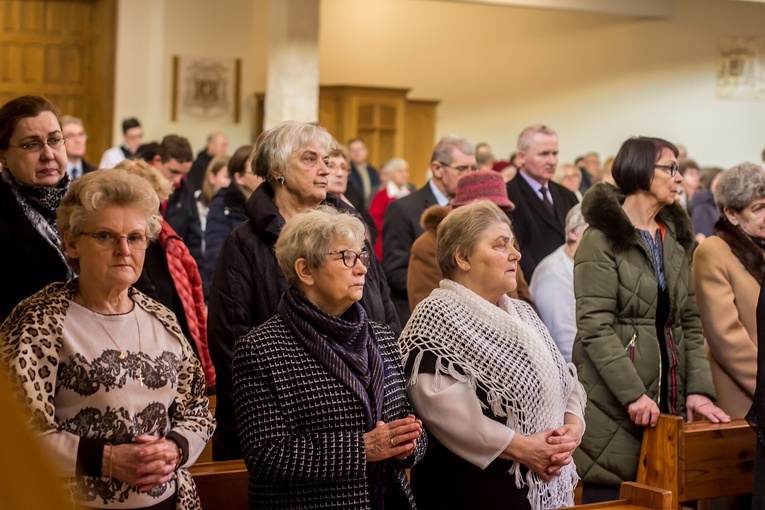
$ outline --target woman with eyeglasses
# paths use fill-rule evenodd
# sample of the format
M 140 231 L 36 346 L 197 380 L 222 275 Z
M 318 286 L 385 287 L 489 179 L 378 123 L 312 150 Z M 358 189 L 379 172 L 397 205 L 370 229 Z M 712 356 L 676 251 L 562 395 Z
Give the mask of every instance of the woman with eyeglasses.
M 362 222 L 358 218 L 327 205 L 293 216 L 282 229 L 274 248 L 279 267 L 290 285 L 279 302 L 275 315 L 236 342 L 233 375 L 237 430 L 250 476 L 249 491 L 250 509 L 298 508 L 414 509 L 414 501 L 405 471 L 424 455 L 426 443 L 421 422 L 414 417 L 406 395 L 401 360 L 393 331 L 386 325 L 372 320 L 359 302 L 365 292 L 371 259 Z
M 329 193 L 329 159 L 336 142 L 323 127 L 288 120 L 264 132 L 259 136 L 252 166 L 256 174 L 265 180 L 245 203 L 246 220 L 227 237 L 222 246 L 210 294 L 209 307 L 209 343 L 218 383 L 216 388 L 218 429 L 213 439 L 213 459 L 218 460 L 242 458 L 235 425 L 231 369 L 235 341 L 273 316 L 289 283 L 278 263 L 273 250 L 281 229 L 298 214 L 312 210 L 322 204 L 356 215 L 355 211 L 341 199 Z M 371 320 L 387 324 L 397 333 L 401 330 L 382 269 L 376 258 L 372 257 L 365 279 L 364 293 L 359 302 Z
M 147 247 L 160 231 L 159 201 L 156 193 L 144 179 L 118 170 L 92 172 L 75 181 L 57 210 L 57 225 L 69 265 L 79 277 L 67 283 L 53 283 L 18 305 L 0 328 L 0 356 L 29 411 L 31 426 L 79 508 L 101 508 L 200 509 L 200 505 L 187 467 L 194 463 L 211 435 L 215 425 L 209 410 L 202 367 L 169 310 L 132 287 L 141 273 Z
M 56 109 L 47 99 L 36 96 L 21 96 L 6 103 L 0 109 L 0 232 L 0 265 L 9 269 L 3 277 L 3 289 L 0 293 L 0 323 L 4 320 L 17 304 L 52 282 L 69 280 L 73 277 L 60 246 L 61 242 L 56 226 L 56 210 L 69 187 L 70 179 L 66 171 L 67 156 L 64 146 L 65 142 Z
M 575 257 L 574 284 L 577 306 L 577 331 L 572 357 L 588 397 L 586 427 L 581 446 L 573 455 L 584 482 L 584 502 L 616 498 L 621 481 L 635 481 L 644 427 L 656 426 L 660 412 L 674 414 L 692 421 L 694 412 L 716 423 L 730 421 L 729 416 L 714 404 L 716 396 L 703 338 L 691 274 L 691 260 L 695 240 L 689 217 L 676 198 L 683 179 L 677 164 L 678 149 L 671 143 L 658 138 L 638 137 L 625 141 L 614 160 L 612 174 L 618 189 L 608 184 L 597 184 L 583 197 L 582 212 L 590 227 L 583 234 Z

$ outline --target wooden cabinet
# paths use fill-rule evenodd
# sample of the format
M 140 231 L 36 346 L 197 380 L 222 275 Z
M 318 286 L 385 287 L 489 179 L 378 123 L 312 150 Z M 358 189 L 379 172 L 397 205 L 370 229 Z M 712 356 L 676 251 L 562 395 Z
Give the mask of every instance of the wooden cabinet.
M 436 109 L 439 101 L 410 100 L 406 97 L 410 89 L 333 85 L 324 85 L 320 87 L 319 108 L 319 122 L 342 144 L 346 144 L 351 138 L 361 137 L 369 148 L 369 162 L 378 168 L 389 159 L 396 157 L 404 158 L 410 164 L 410 181 L 419 187 L 426 182 L 432 151 L 435 144 Z M 258 134 L 262 131 L 264 94 L 257 94 L 256 130 Z

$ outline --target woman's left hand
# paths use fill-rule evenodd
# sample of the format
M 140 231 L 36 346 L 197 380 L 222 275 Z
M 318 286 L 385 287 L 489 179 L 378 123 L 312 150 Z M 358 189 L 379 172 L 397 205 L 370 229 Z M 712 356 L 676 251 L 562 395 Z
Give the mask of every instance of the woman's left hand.
M 548 444 L 562 444 L 574 442 L 575 446 L 570 450 L 553 455 L 550 460 L 551 464 L 546 470 L 549 475 L 558 476 L 561 468 L 569 463 L 574 450 L 579 446 L 584 429 L 584 426 L 581 420 L 573 414 L 567 413 L 565 417 L 565 423 L 557 429 L 553 430 L 551 434 L 547 439 Z
M 179 459 L 178 444 L 173 440 L 146 435 L 142 435 L 135 438 L 135 443 L 145 446 L 140 453 L 142 460 L 142 465 L 136 472 L 139 478 L 134 482 L 140 492 L 147 492 L 157 486 L 169 482 L 175 475 L 175 468 Z
M 727 423 L 731 421 L 730 416 L 726 414 L 723 410 L 718 407 L 706 396 L 698 394 L 689 394 L 686 399 L 687 417 L 687 422 L 692 422 L 694 413 L 702 415 L 713 423 Z

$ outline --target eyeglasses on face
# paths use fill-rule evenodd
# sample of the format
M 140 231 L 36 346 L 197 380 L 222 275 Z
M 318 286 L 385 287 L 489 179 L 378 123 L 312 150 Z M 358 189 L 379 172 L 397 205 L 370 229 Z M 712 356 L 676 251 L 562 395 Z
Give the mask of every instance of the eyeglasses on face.
M 53 137 L 44 142 L 42 141 L 35 141 L 20 145 L 8 145 L 12 147 L 22 148 L 21 149 L 27 152 L 33 153 L 42 151 L 45 145 L 47 145 L 52 149 L 57 149 L 61 147 L 66 143 L 66 139 L 62 137 Z
M 655 167 L 664 169 L 665 170 L 669 171 L 671 177 L 673 177 L 678 173 L 679 169 L 679 167 L 677 163 L 673 162 L 671 165 L 655 164 Z
M 478 170 L 478 167 L 474 165 L 472 166 L 460 166 L 456 167 L 446 163 L 439 161 L 437 162 L 442 166 L 451 168 L 455 170 L 459 173 L 461 174 L 467 172 L 472 172 Z
M 365 268 L 369 268 L 370 262 L 370 255 L 368 251 L 364 250 L 358 253 L 350 249 L 346 250 L 329 252 L 328 255 L 342 254 L 342 259 L 345 266 L 349 268 L 353 268 L 359 259 Z
M 126 238 L 128 245 L 131 249 L 141 250 L 145 250 L 148 248 L 149 240 L 145 234 L 138 233 L 134 233 L 126 235 L 119 234 L 115 232 L 106 230 L 102 230 L 97 232 L 83 232 L 79 235 L 85 235 L 93 238 L 98 246 L 105 248 L 114 249 L 119 245 L 121 239 Z

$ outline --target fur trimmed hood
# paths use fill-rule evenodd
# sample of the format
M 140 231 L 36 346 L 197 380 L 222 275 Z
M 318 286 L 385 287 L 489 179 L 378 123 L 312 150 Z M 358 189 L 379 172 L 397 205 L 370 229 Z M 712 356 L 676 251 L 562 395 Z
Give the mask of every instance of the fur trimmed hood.
M 603 182 L 592 187 L 585 195 L 582 202 L 582 213 L 589 225 L 603 232 L 615 251 L 622 251 L 640 242 L 637 230 L 633 225 L 622 208 L 625 197 L 617 187 Z M 695 243 L 692 225 L 687 213 L 679 203 L 674 203 L 659 210 L 658 218 L 662 224 L 676 236 L 678 242 L 690 256 Z
M 433 205 L 426 209 L 421 216 L 420 224 L 425 231 L 436 232 L 438 226 L 449 213 L 452 210 L 447 206 Z

